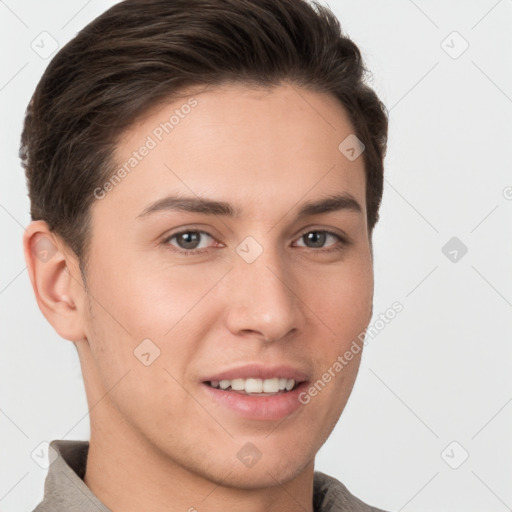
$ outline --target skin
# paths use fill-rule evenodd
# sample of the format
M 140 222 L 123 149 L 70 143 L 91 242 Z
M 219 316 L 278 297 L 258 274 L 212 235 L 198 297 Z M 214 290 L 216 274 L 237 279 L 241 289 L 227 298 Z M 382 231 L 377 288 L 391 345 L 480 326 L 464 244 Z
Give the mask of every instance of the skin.
M 370 239 L 366 218 L 364 158 L 349 161 L 337 147 L 353 130 L 346 112 L 334 97 L 284 83 L 272 89 L 258 89 L 243 85 L 227 85 L 194 93 L 197 105 L 127 176 L 92 207 L 92 235 L 85 289 L 75 256 L 42 220 L 30 223 L 24 238 L 25 253 L 36 298 L 44 315 L 63 338 L 73 341 L 78 349 L 90 411 L 91 437 L 85 484 L 112 510 L 167 512 L 190 510 L 312 511 L 314 456 L 332 431 L 349 398 L 360 363 L 361 351 L 310 402 L 280 421 L 250 420 L 211 400 L 201 384 L 201 377 L 249 362 L 290 365 L 305 371 L 313 384 L 346 351 L 371 320 L 374 283 Z M 226 201 L 243 210 L 240 218 L 176 211 L 162 211 L 138 217 L 152 202 L 174 193 Z M 155 128 L 186 101 L 181 99 L 154 109 L 120 138 L 116 160 L 121 166 Z M 301 204 L 337 193 L 350 193 L 363 211 L 342 210 L 296 219 Z M 186 239 L 168 236 L 185 229 L 204 231 L 194 255 L 182 255 L 175 251 L 187 247 Z M 234 249 L 248 236 L 252 236 L 264 251 L 249 265 Z M 161 354 L 147 367 L 132 353 L 143 339 L 151 339 Z M 241 463 L 236 453 L 249 441 L 261 452 L 261 459 L 250 468 Z M 327 230 L 343 234 L 351 240 L 347 246 L 331 235 L 315 244 L 302 234 Z M 47 262 L 33 255 L 42 237 L 50 241 L 56 252 Z

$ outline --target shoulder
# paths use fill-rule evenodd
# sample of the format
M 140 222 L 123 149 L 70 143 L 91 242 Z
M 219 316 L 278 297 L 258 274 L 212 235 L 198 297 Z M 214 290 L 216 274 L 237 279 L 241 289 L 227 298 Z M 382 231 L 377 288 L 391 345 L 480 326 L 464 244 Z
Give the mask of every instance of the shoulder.
M 314 512 L 385 512 L 384 510 L 376 508 L 366 504 L 350 493 L 346 486 L 336 479 L 319 471 L 315 471 L 314 476 Z

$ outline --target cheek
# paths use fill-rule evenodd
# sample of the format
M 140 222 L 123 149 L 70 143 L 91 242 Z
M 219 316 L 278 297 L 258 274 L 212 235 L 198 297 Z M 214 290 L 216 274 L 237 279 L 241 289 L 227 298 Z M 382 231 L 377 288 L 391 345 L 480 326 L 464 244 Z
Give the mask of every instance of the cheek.
M 198 265 L 187 266 L 154 264 L 150 261 L 146 261 L 143 257 L 118 259 L 114 266 L 111 258 L 102 257 L 106 263 L 102 266 L 96 263 L 91 289 L 100 304 L 105 306 L 106 311 L 117 323 L 128 331 L 134 339 L 149 337 L 153 336 L 158 339 L 167 338 L 171 331 L 182 322 L 187 322 L 194 315 L 198 305 L 222 277 L 226 269 L 213 268 L 206 271 Z
M 115 267 L 110 258 L 99 258 L 97 253 L 97 259 L 91 267 L 95 270 L 89 282 L 91 314 L 89 320 L 88 336 L 91 348 L 106 385 L 112 386 L 128 369 L 145 372 L 139 377 L 148 383 L 155 378 L 155 367 L 168 368 L 178 380 L 182 380 L 188 366 L 200 348 L 210 326 L 216 322 L 220 301 L 214 301 L 215 285 L 225 273 L 225 269 L 213 269 L 208 272 L 200 271 L 199 266 L 162 268 L 142 263 L 142 259 L 133 261 L 117 260 Z M 155 362 L 145 371 L 144 359 Z M 160 381 L 152 387 L 162 389 Z M 101 266 L 100 260 L 107 263 Z
M 305 401 L 310 399 L 319 419 L 319 424 L 332 425 L 336 422 L 348 399 L 357 376 L 363 349 L 364 333 L 371 319 L 373 295 L 373 268 L 370 260 L 361 255 L 360 258 L 354 258 L 351 264 L 341 265 L 338 272 L 334 272 L 320 280 L 311 281 L 308 288 L 310 292 L 307 303 L 317 319 L 316 324 L 318 330 L 315 337 L 317 350 L 313 354 L 317 371 L 315 382 L 305 397 Z
M 313 279 L 309 279 L 307 285 L 307 304 L 315 315 L 321 320 L 331 337 L 337 339 L 336 344 L 340 350 L 345 344 L 358 336 L 367 326 L 371 317 L 374 287 L 372 261 L 367 261 L 363 255 L 358 262 L 355 257 L 351 263 L 341 264 L 337 270 L 323 273 L 324 275 L 315 275 Z

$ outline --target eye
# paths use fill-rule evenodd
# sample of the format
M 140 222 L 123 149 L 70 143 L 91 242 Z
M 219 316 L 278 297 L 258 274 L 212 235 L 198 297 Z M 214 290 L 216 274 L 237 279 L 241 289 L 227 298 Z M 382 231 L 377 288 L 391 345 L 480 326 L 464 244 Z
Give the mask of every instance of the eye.
M 175 233 L 167 237 L 162 243 L 171 245 L 175 251 L 184 255 L 196 255 L 207 251 L 212 246 L 208 244 L 208 239 L 215 240 L 211 235 L 204 231 L 190 229 Z M 342 250 L 349 243 L 347 239 L 336 233 L 325 230 L 310 230 L 302 233 L 298 240 L 304 240 L 308 245 L 299 246 L 317 250 L 317 252 Z M 334 239 L 334 243 L 325 248 L 325 243 L 330 239 Z M 175 239 L 176 243 L 172 243 Z
M 213 237 L 204 231 L 194 230 L 186 230 L 173 234 L 165 239 L 164 242 L 176 247 L 176 246 L 170 242 L 175 238 L 178 245 L 176 249 L 179 252 L 186 254 L 190 254 L 204 252 L 199 249 L 207 249 L 208 247 L 203 244 L 201 247 L 201 238 L 205 239 L 205 236 L 213 240 Z
M 336 243 L 330 245 L 332 247 L 324 250 L 335 250 L 343 248 L 343 246 L 348 244 L 347 240 L 340 235 L 336 233 L 325 230 L 312 230 L 303 233 L 299 239 L 302 240 L 311 245 L 307 245 L 307 247 L 315 249 L 324 249 L 324 245 L 326 241 L 330 237 L 335 239 L 339 243 L 338 247 Z

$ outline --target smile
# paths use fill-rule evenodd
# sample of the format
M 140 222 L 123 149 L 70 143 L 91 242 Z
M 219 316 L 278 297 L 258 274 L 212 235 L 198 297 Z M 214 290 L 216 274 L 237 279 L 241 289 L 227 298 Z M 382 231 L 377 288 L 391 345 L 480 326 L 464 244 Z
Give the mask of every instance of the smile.
M 211 381 L 207 382 L 211 387 L 228 391 L 235 391 L 244 394 L 248 394 L 262 396 L 270 396 L 279 393 L 291 391 L 295 388 L 297 382 L 293 379 L 289 379 L 282 377 L 266 378 L 268 379 L 254 378 L 237 378 L 230 380 L 225 379 L 218 381 Z

